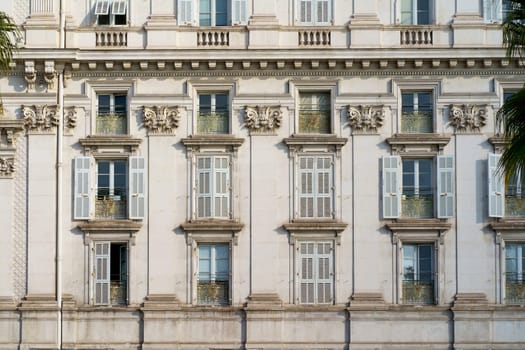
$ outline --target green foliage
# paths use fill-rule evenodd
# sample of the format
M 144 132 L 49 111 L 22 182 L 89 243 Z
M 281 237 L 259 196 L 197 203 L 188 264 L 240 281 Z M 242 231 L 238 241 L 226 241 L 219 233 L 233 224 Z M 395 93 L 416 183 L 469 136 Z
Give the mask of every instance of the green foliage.
M 17 46 L 16 42 L 20 36 L 20 34 L 18 27 L 13 21 L 6 13 L 0 11 L 0 71 L 4 72 L 8 70 L 10 61 L 11 61 L 13 53 L 17 50 Z

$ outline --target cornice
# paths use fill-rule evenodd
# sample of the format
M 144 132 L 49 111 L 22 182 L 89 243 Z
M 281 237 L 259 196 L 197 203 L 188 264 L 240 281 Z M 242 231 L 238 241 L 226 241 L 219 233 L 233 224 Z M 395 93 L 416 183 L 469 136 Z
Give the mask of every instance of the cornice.
M 95 135 L 91 135 L 85 138 L 79 139 L 79 142 L 82 146 L 87 147 L 113 146 L 128 146 L 134 148 L 138 147 L 141 144 L 142 140 L 141 138 L 134 138 L 130 136 L 126 135 L 118 136 L 120 135 L 103 136 Z
M 181 139 L 184 146 L 189 147 L 212 146 L 230 146 L 236 148 L 240 147 L 245 140 L 242 138 L 237 138 L 232 135 L 190 135 L 190 137 Z

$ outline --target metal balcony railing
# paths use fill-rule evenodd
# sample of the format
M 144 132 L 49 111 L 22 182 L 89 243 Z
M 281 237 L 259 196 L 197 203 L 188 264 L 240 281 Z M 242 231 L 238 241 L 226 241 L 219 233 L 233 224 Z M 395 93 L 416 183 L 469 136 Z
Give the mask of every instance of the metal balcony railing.
M 434 304 L 434 281 L 407 280 L 402 280 L 402 302 L 408 304 Z
M 402 216 L 410 218 L 429 218 L 433 217 L 433 194 L 402 194 Z
M 506 273 L 506 303 L 511 304 L 525 304 L 525 273 Z

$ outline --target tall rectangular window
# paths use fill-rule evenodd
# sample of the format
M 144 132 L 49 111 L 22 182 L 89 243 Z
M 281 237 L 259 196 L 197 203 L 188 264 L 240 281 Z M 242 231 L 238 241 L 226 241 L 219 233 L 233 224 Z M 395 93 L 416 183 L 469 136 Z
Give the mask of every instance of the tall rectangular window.
M 525 303 L 525 243 L 507 243 L 505 247 L 506 285 L 505 287 L 506 303 L 513 304 L 521 304 Z
M 332 20 L 331 10 L 332 0 L 299 0 L 299 7 L 298 11 L 300 24 L 309 25 L 317 25 L 330 24 Z
M 97 191 L 95 208 L 96 212 L 96 218 L 106 218 L 121 219 L 127 217 L 127 204 L 128 180 L 127 170 L 128 166 L 126 160 L 99 160 L 97 163 Z
M 299 217 L 304 218 L 333 218 L 333 162 L 332 157 L 316 156 L 301 156 L 299 159 Z
M 329 92 L 299 92 L 299 133 L 330 134 L 331 132 L 331 101 Z
M 197 165 L 196 172 L 196 214 L 197 218 L 230 218 L 230 195 L 231 191 L 230 180 L 230 158 L 227 156 L 200 156 L 196 158 Z
M 433 132 L 433 99 L 432 92 L 402 92 L 402 107 L 401 128 L 401 132 L 406 133 L 429 133 Z
M 302 304 L 329 304 L 333 303 L 334 296 L 333 285 L 334 277 L 333 254 L 333 241 L 307 241 L 305 242 L 298 242 L 299 246 L 298 266 L 299 286 L 299 302 Z
M 98 0 L 95 4 L 95 11 L 94 13 L 97 17 L 97 25 L 127 25 L 127 0 Z
M 228 0 L 199 0 L 199 25 L 204 26 L 224 26 L 228 25 Z
M 519 172 L 510 176 L 506 182 L 498 168 L 499 162 L 501 158 L 501 154 L 490 153 L 488 161 L 489 187 L 489 217 L 525 217 L 525 180 Z
M 128 258 L 127 243 L 123 242 L 94 242 L 94 272 L 94 304 L 99 305 L 123 305 L 127 304 Z
M 197 131 L 200 134 L 229 134 L 229 121 L 230 117 L 229 104 L 229 97 L 228 93 L 202 93 L 198 95 L 198 100 Z
M 127 133 L 127 94 L 97 94 L 97 105 L 96 128 L 96 133 L 104 135 L 125 134 Z
M 432 0 L 401 0 L 401 24 L 406 25 L 427 25 L 432 23 L 431 13 Z
M 223 305 L 229 305 L 230 275 L 230 253 L 228 244 L 198 244 L 198 271 L 197 294 L 197 302 L 200 304 Z
M 434 212 L 433 205 L 433 181 L 432 177 L 433 169 L 433 159 L 403 159 L 402 164 L 402 216 L 407 217 L 415 217 L 419 218 L 432 217 Z
M 403 268 L 402 291 L 402 297 L 403 303 L 412 304 L 434 304 L 434 244 L 404 244 L 402 247 L 402 264 Z

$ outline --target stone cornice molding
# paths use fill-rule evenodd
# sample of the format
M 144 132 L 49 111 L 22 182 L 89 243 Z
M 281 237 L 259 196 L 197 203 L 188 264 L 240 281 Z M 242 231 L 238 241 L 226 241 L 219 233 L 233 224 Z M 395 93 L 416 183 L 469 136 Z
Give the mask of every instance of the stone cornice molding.
M 87 154 L 96 154 L 99 148 L 113 148 L 117 153 L 121 153 L 126 152 L 130 154 L 134 154 L 137 150 L 142 141 L 142 138 L 134 138 L 129 135 L 90 135 L 85 138 L 79 139 L 79 143 L 83 146 Z M 112 155 L 109 152 L 108 155 Z
M 22 105 L 22 109 L 24 118 L 24 126 L 28 132 L 34 131 L 35 132 L 54 132 L 54 129 L 58 126 L 59 120 L 59 116 L 57 115 L 58 107 L 55 105 L 32 105 L 30 106 Z
M 398 219 L 384 225 L 392 232 L 392 240 L 395 245 L 400 240 L 410 240 L 433 241 L 437 240 L 440 244 L 444 244 L 444 236 L 452 227 L 451 223 L 441 219 Z
M 479 132 L 482 127 L 486 125 L 487 113 L 487 105 L 450 105 L 450 111 L 449 115 L 450 125 L 454 127 L 457 133 L 468 133 Z
M 15 148 L 16 139 L 20 133 L 24 130 L 24 121 L 21 119 L 0 119 L 0 144 L 5 144 L 9 148 Z
M 0 178 L 12 178 L 15 170 L 14 157 L 6 157 L 0 156 Z
M 502 153 L 508 143 L 504 136 L 500 135 L 495 135 L 497 136 L 490 137 L 488 140 L 493 146 L 496 153 Z
M 294 220 L 293 222 L 287 223 L 282 226 L 289 234 L 290 244 L 295 244 L 297 239 L 301 239 L 324 238 L 322 239 L 334 238 L 336 244 L 339 245 L 342 232 L 347 228 L 348 224 L 343 222 L 332 220 Z
M 180 114 L 180 110 L 178 106 L 143 106 L 143 123 L 146 128 L 148 128 L 149 132 L 153 134 L 173 134 L 175 130 L 179 126 Z
M 183 138 L 181 141 L 183 145 L 187 147 L 188 150 L 195 152 L 199 152 L 202 147 L 223 147 L 235 153 L 239 147 L 243 144 L 244 140 L 243 138 L 237 138 L 232 135 L 191 135 L 187 138 Z
M 376 133 L 377 131 L 383 124 L 385 116 L 383 105 L 347 105 L 348 117 L 348 122 L 352 129 L 352 132 L 356 134 L 369 134 Z
M 245 110 L 244 119 L 246 127 L 249 129 L 251 134 L 275 134 L 277 129 L 281 126 L 282 118 L 282 112 L 280 106 L 245 106 Z
M 341 138 L 334 134 L 322 135 L 296 134 L 292 134 L 290 138 L 286 138 L 282 141 L 289 147 L 290 152 L 290 156 L 293 157 L 298 153 L 303 152 L 306 148 L 314 146 L 323 146 L 327 148 L 327 150 L 334 152 L 337 157 L 340 157 L 341 153 L 341 148 L 347 143 L 347 138 Z
M 186 241 L 188 245 L 192 245 L 195 241 L 210 241 L 215 242 L 219 241 L 226 242 L 230 242 L 234 245 L 238 245 L 238 235 L 245 225 L 235 220 L 192 220 L 192 221 L 181 224 L 180 228 L 186 232 Z
M 450 141 L 450 136 L 445 136 L 438 134 L 429 133 L 427 134 L 396 134 L 392 137 L 388 138 L 385 140 L 392 148 L 394 154 L 406 154 L 410 153 L 415 155 L 418 154 L 427 154 L 431 153 L 438 154 L 442 152 L 444 148 Z

